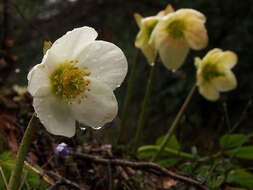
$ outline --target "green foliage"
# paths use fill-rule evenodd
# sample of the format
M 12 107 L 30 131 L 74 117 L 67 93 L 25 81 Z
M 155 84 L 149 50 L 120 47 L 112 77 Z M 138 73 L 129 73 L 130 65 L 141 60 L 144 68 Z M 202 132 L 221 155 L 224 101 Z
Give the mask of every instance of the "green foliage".
M 233 156 L 240 159 L 251 160 L 253 160 L 253 146 L 242 146 L 244 147 L 240 147 L 232 150 L 226 153 L 230 156 L 233 157 Z
M 222 185 L 225 180 L 225 176 L 223 175 L 212 175 L 212 176 L 208 178 L 207 184 L 210 189 L 214 189 L 214 190 L 218 188 Z
M 251 188 L 253 188 L 253 174 L 250 173 L 242 169 L 234 169 L 236 170 L 231 170 L 228 174 L 226 181 L 227 183 L 238 184 L 244 187 Z
M 12 168 L 14 167 L 15 161 L 12 156 L 11 152 L 5 152 L 1 154 L 0 155 L 0 166 L 2 167 L 4 175 L 7 180 L 7 182 L 10 177 Z M 4 176 L 0 175 L 1 176 L 0 179 L 0 188 L 1 190 L 6 188 L 5 185 L 3 178 L 3 177 Z
M 158 161 L 158 164 L 163 167 L 168 168 L 169 168 L 177 164 L 179 161 L 180 160 L 176 159 L 171 158 L 171 159 L 162 160 Z
M 173 135 L 168 141 L 166 145 L 167 148 L 171 148 L 176 150 L 180 150 L 180 145 L 175 135 Z M 161 145 L 165 137 L 166 136 L 162 136 L 158 138 L 156 142 L 156 145 Z
M 22 189 L 22 190 L 37 189 L 39 186 L 40 184 L 41 189 L 46 189 L 47 185 L 48 186 L 45 182 L 41 181 L 42 180 L 40 176 L 36 173 L 30 169 L 24 169 L 22 175 L 22 179 L 23 181 L 25 175 L 26 177 L 26 182 Z M 11 174 L 11 172 L 15 164 L 15 159 L 13 158 L 13 154 L 10 152 L 5 152 L 1 154 L 0 155 L 0 166 L 2 167 L 4 175 L 8 182 Z M 5 186 L 3 178 L 3 177 L 0 173 L 0 188 L 1 190 L 5 190 L 6 189 Z
M 225 135 L 220 138 L 220 146 L 222 149 L 226 149 L 238 147 L 244 144 L 248 139 L 249 138 L 245 135 L 241 134 L 234 134 L 230 135 Z
M 162 157 L 166 157 L 167 159 L 160 161 L 158 161 L 158 164 L 162 165 L 160 166 L 170 167 L 178 163 L 179 159 L 170 158 L 172 157 L 170 156 L 179 157 L 180 157 L 188 159 L 193 159 L 194 157 L 193 155 L 180 151 L 180 145 L 175 135 L 173 135 L 169 140 L 166 145 L 164 150 L 161 155 Z M 138 157 L 142 159 L 143 158 L 148 158 L 154 156 L 159 149 L 164 139 L 164 136 L 160 137 L 159 137 L 156 142 L 156 145 L 149 145 L 143 146 L 138 149 Z

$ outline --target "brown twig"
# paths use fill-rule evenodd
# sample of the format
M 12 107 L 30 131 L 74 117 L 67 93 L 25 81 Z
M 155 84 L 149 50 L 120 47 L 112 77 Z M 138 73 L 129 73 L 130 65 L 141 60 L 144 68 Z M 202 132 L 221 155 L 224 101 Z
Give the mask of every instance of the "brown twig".
M 64 178 L 62 178 L 55 183 L 55 184 L 48 188 L 46 189 L 49 190 L 54 190 L 58 188 L 56 187 L 63 186 L 63 185 L 69 188 L 73 188 L 77 190 L 81 190 L 81 188 L 79 186 L 72 182 Z
M 174 179 L 188 183 L 197 187 L 200 189 L 207 190 L 209 190 L 209 188 L 197 181 L 188 177 L 183 176 L 168 170 L 167 169 L 160 166 L 159 165 L 152 162 L 138 162 L 130 161 L 122 159 L 109 159 L 103 158 L 99 156 L 91 155 L 83 153 L 81 153 L 71 152 L 70 154 L 74 157 L 81 159 L 89 160 L 89 161 L 106 165 L 109 163 L 112 165 L 119 165 L 132 168 L 144 170 L 151 172 L 152 172 L 152 170 L 158 171 L 162 174 L 170 177 Z
M 87 190 L 85 189 L 80 187 L 80 186 L 73 182 L 55 173 L 51 171 L 44 171 L 47 173 L 58 179 L 53 185 L 46 189 L 47 190 L 53 190 L 57 189 L 57 187 L 61 186 L 65 185 L 64 186 L 75 189 L 76 190 Z

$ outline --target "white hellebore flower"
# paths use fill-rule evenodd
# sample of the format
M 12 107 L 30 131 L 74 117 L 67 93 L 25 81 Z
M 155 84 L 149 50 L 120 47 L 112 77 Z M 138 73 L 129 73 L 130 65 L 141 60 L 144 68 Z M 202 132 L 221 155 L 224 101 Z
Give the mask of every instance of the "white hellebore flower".
M 159 21 L 162 17 L 174 11 L 170 4 L 168 5 L 165 10 L 159 12 L 157 15 L 143 18 L 142 17 L 140 14 L 136 13 L 134 15 L 136 21 L 140 29 L 139 33 L 138 33 L 136 38 L 135 45 L 138 48 L 140 48 L 150 64 L 153 64 L 155 60 L 157 53 L 154 48 L 149 43 L 149 42 L 152 32 Z
M 208 42 L 208 38 L 206 29 L 204 25 L 206 21 L 205 16 L 201 13 L 195 10 L 191 9 L 180 9 L 161 18 L 159 22 L 155 28 L 151 36 L 149 43 L 158 51 L 162 61 L 165 66 L 170 70 L 177 70 L 183 63 L 187 55 L 190 48 L 197 50 L 203 49 L 207 46 Z
M 93 128 L 100 128 L 106 123 L 112 121 L 116 115 L 118 110 L 117 101 L 112 90 L 120 86 L 126 75 L 127 71 L 127 61 L 122 51 L 115 45 L 108 42 L 96 40 L 98 34 L 93 28 L 87 27 L 81 27 L 68 32 L 53 43 L 51 48 L 47 51 L 43 58 L 42 63 L 35 66 L 28 74 L 28 89 L 33 97 L 33 105 L 38 117 L 49 132 L 56 135 L 60 135 L 68 137 L 72 137 L 75 133 L 75 121 L 77 120 L 82 123 Z
M 207 100 L 214 101 L 218 100 L 219 96 L 219 92 L 224 92 L 232 90 L 236 88 L 237 84 L 236 78 L 232 72 L 231 69 L 232 68 L 236 65 L 237 61 L 237 55 L 234 53 L 230 51 L 224 51 L 224 52 L 220 49 L 214 49 L 210 51 L 209 51 L 207 55 L 201 60 L 200 58 L 196 58 L 195 60 L 195 64 L 197 68 L 197 84 L 199 88 L 199 93 L 204 96 Z

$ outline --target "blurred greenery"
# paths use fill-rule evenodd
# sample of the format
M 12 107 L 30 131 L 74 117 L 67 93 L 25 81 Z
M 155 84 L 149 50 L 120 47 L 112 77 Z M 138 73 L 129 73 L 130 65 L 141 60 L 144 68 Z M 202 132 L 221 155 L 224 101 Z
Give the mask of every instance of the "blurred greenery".
M 2 152 L 4 153 L 0 154 L 0 169 L 2 169 L 3 173 L 0 173 L 0 189 L 6 189 L 4 179 L 5 178 L 8 183 L 11 174 L 11 170 L 13 169 L 15 163 L 15 159 L 13 158 L 13 154 L 10 152 Z M 23 187 L 19 190 L 23 190 L 36 189 L 40 188 L 42 189 L 46 189 L 48 186 L 45 182 L 41 181 L 41 176 L 40 176 L 33 171 L 29 169 L 25 169 L 23 170 L 22 179 L 22 183 L 24 179 L 24 182 Z M 25 176 L 25 180 L 24 178 Z

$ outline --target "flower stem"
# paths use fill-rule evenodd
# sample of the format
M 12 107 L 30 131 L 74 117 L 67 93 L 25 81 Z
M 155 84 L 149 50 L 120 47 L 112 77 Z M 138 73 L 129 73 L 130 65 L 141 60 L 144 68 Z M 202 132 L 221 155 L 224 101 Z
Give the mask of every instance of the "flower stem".
M 224 111 L 225 118 L 226 124 L 228 128 L 229 131 L 231 131 L 231 124 L 228 112 L 227 108 L 227 104 L 228 103 L 224 102 L 222 104 Z
M 8 190 L 17 190 L 20 184 L 21 180 L 21 176 L 23 168 L 25 158 L 31 143 L 33 136 L 33 135 L 36 130 L 38 125 L 38 121 L 39 121 L 35 115 L 35 113 L 34 113 L 27 127 L 23 137 L 17 154 L 16 163 L 11 175 L 10 182 L 9 180 Z
M 181 158 L 194 160 L 196 157 L 193 155 L 188 153 L 182 152 L 181 151 L 170 148 L 165 147 L 164 150 L 165 153 L 171 154 L 175 156 L 181 157 Z M 138 149 L 138 153 L 139 151 L 140 153 L 144 151 L 155 151 L 159 150 L 160 146 L 158 145 L 145 145 L 147 146 L 143 146 Z
M 135 79 L 136 75 L 137 66 L 139 61 L 140 50 L 138 48 L 136 51 L 135 60 L 132 67 L 130 75 L 128 81 L 126 96 L 123 107 L 122 115 L 120 125 L 120 130 L 118 139 L 118 143 L 121 143 L 126 129 L 125 130 L 125 125 L 127 118 L 128 114 L 129 106 L 131 100 L 133 89 Z
M 234 125 L 231 129 L 230 132 L 230 133 L 234 132 L 241 123 L 245 118 L 247 114 L 248 110 L 251 106 L 252 104 L 252 100 L 249 100 L 242 113 L 239 119 Z
M 189 104 L 194 93 L 197 87 L 197 86 L 195 83 L 188 95 L 180 109 L 174 121 L 168 131 L 159 149 L 153 157 L 151 161 L 155 161 L 163 151 L 168 141 L 172 135 L 174 131 L 178 125 L 179 122 Z
M 150 99 L 151 91 L 155 74 L 155 71 L 158 64 L 156 63 L 154 63 L 149 74 L 149 76 L 147 84 L 145 93 L 144 98 L 142 105 L 142 109 L 140 114 L 137 126 L 137 130 L 135 138 L 133 144 L 133 150 L 135 153 L 137 149 L 140 143 L 140 142 L 142 135 L 143 128 L 145 123 L 148 109 L 149 97 Z

